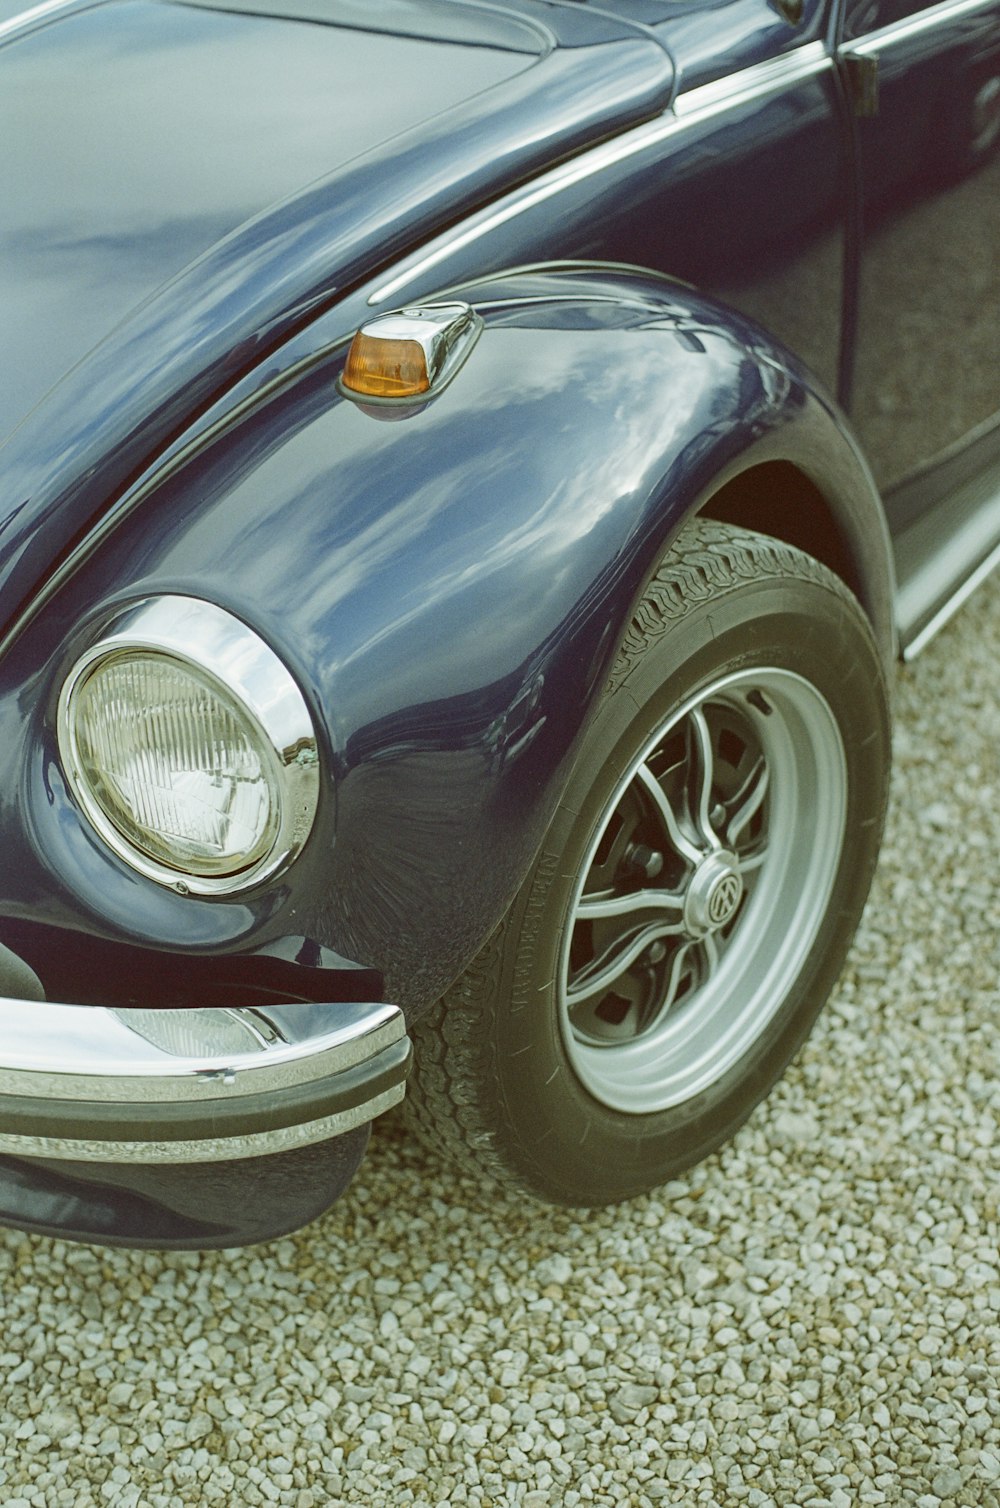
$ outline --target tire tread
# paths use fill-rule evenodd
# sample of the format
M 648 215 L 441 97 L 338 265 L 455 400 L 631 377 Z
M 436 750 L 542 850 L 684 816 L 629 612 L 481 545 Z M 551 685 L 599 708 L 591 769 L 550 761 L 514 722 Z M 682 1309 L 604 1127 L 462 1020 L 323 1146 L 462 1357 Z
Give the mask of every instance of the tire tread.
M 856 606 L 856 600 L 844 583 L 820 562 L 778 539 L 699 518 L 688 525 L 652 577 L 630 623 L 609 676 L 608 689 L 613 692 L 626 682 L 647 651 L 647 647 L 696 607 L 762 577 L 807 579 Z
M 538 1200 L 539 1195 L 523 1175 L 516 1160 L 507 1156 L 496 1128 L 504 1123 L 501 1089 L 490 1022 L 502 1008 L 501 981 L 513 906 L 456 983 L 413 1024 L 414 1066 L 402 1112 L 409 1129 L 423 1145 L 480 1177 L 485 1173 L 506 1186 Z M 842 581 L 818 561 L 778 539 L 699 518 L 686 526 L 651 578 L 623 638 L 603 695 L 612 696 L 626 684 L 652 644 L 695 608 L 751 582 L 784 578 L 806 579 L 840 597 L 867 624 L 852 593 Z

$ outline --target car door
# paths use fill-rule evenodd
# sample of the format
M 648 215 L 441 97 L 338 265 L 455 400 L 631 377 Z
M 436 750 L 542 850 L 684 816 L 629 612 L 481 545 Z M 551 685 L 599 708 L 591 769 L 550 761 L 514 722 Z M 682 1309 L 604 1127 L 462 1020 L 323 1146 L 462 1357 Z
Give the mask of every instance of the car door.
M 854 347 L 852 416 L 886 502 L 896 545 L 900 584 L 900 622 L 904 644 L 928 625 L 961 582 L 984 563 L 1000 537 L 1000 7 L 996 0 L 948 0 L 928 7 L 915 0 L 848 0 L 841 60 L 853 102 L 861 191 L 860 261 L 857 333 Z

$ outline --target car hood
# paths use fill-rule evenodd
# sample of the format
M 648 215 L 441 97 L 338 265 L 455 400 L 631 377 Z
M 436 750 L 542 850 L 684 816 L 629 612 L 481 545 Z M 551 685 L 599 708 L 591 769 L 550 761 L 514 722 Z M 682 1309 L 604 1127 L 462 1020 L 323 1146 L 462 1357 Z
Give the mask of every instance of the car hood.
M 504 10 L 448 0 L 232 0 L 204 5 L 158 0 L 68 0 L 27 25 L 2 21 L 13 0 L 0 0 L 0 435 L 0 462 L 15 508 L 0 507 L 0 587 L 6 612 L 78 528 L 117 484 L 109 453 L 134 470 L 191 412 L 348 287 L 463 213 L 553 161 L 661 109 L 669 97 L 672 65 L 657 43 L 635 27 L 578 9 L 523 1 Z M 72 507 L 75 486 L 85 476 L 88 499 Z

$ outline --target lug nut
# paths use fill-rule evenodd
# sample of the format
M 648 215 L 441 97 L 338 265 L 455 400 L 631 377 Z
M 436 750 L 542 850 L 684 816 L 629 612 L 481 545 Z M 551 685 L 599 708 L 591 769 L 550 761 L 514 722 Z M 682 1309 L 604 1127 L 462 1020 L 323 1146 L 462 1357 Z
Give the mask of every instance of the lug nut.
M 641 875 L 648 880 L 654 880 L 662 871 L 664 864 L 664 855 L 643 844 L 635 844 L 630 846 L 625 855 L 626 862 L 632 871 Z

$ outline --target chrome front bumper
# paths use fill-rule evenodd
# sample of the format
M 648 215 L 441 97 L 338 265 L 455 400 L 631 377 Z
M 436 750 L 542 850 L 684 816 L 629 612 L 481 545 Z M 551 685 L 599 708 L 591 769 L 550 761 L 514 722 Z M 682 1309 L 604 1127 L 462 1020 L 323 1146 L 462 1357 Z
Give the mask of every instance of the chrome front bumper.
M 366 1123 L 402 1099 L 411 1055 L 401 1010 L 389 1004 L 284 1004 L 262 1007 L 163 1010 L 115 1009 L 0 998 L 0 1154 L 93 1163 L 187 1164 L 262 1157 L 325 1141 Z

